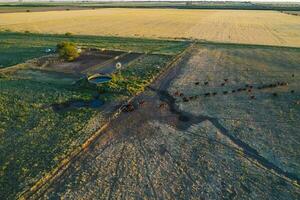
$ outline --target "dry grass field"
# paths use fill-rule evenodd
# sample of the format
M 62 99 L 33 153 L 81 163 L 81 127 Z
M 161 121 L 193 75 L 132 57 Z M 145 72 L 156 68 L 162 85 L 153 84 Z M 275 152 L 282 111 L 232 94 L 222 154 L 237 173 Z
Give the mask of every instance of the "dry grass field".
M 35 194 L 32 199 L 222 199 L 299 199 L 300 192 L 299 183 L 299 125 L 299 91 L 299 50 L 292 49 L 219 45 L 193 45 L 169 71 L 152 84 L 150 88 L 133 100 L 135 111 L 128 113 L 123 113 L 107 127 L 97 142 L 88 149 L 56 180 Z M 287 85 L 258 89 L 267 84 L 285 81 Z M 248 83 L 248 91 L 239 91 L 238 88 L 245 88 Z M 210 91 L 210 96 L 204 95 Z
M 95 35 L 108 35 L 132 37 L 167 38 L 193 38 L 219 42 L 225 42 L 255 44 L 272 45 L 289 46 L 300 47 L 300 18 L 296 16 L 286 14 L 275 11 L 256 11 L 234 10 L 200 10 L 168 9 L 117 9 L 105 9 L 70 11 L 58 11 L 23 13 L 5 13 L 1 14 L 0 23 L 0 29 L 4 30 L 7 29 L 14 31 L 27 31 L 43 33 L 63 33 L 70 32 L 74 34 Z
M 290 173 L 295 173 L 298 177 L 300 171 L 299 152 L 298 143 L 300 134 L 296 134 L 299 127 L 298 120 L 300 116 L 299 109 L 299 95 L 298 91 L 299 85 L 299 50 L 269 48 L 271 49 L 260 48 L 234 47 L 207 45 L 196 49 L 188 61 L 188 67 L 183 68 L 182 73 L 178 79 L 174 80 L 170 93 L 173 93 L 177 91 L 182 92 L 187 96 L 199 95 L 201 97 L 185 102 L 178 98 L 178 105 L 181 109 L 192 113 L 195 115 L 201 115 L 219 119 L 221 124 L 228 129 L 231 134 L 245 142 L 258 151 L 260 155 L 266 158 L 279 167 Z M 270 84 L 287 83 L 280 86 L 269 86 Z M 196 82 L 200 82 L 199 86 L 195 85 Z M 204 82 L 209 82 L 205 86 Z M 205 96 L 206 93 L 212 94 Z M 246 90 L 238 91 L 245 88 Z

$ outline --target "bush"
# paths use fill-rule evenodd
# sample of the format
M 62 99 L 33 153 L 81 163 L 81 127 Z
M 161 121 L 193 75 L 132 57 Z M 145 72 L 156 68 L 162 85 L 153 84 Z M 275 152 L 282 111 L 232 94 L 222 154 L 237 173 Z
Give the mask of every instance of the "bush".
M 134 95 L 142 91 L 144 87 L 144 85 L 140 83 L 139 79 L 135 77 L 132 77 L 128 76 L 124 77 L 124 75 L 119 72 L 119 73 L 112 74 L 112 79 L 110 82 L 103 84 L 99 86 L 98 87 L 99 90 L 104 92 L 117 93 L 121 93 L 127 95 Z
M 72 33 L 68 32 L 67 33 L 66 31 L 65 36 L 70 37 L 72 36 Z
M 57 45 L 57 50 L 60 57 L 63 58 L 68 61 L 72 61 L 78 57 L 79 57 L 80 53 L 79 55 L 78 49 L 75 43 L 69 42 L 62 42 L 58 44 Z

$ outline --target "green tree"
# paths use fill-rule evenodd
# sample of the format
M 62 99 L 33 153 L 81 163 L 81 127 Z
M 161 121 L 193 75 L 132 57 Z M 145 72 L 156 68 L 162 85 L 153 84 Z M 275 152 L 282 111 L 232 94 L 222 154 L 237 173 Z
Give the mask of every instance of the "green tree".
M 60 57 L 63 58 L 68 61 L 73 61 L 75 59 L 80 55 L 77 47 L 75 43 L 71 42 L 62 42 L 58 44 L 57 45 L 57 50 Z

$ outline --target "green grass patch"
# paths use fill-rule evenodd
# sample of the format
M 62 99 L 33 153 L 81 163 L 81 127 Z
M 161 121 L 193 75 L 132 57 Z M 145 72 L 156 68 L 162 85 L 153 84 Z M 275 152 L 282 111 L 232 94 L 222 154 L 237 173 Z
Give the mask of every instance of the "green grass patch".
M 80 99 L 87 100 L 92 98 L 93 92 L 88 90 L 76 90 L 68 86 L 43 82 L 37 82 L 36 80 L 7 78 L 0 78 L 0 178 L 0 193 L 2 199 L 14 199 L 16 194 L 42 176 L 46 172 L 59 163 L 62 158 L 75 147 L 81 144 L 82 141 L 88 137 L 90 133 L 84 131 L 86 124 L 95 114 L 94 110 L 87 108 L 83 108 L 72 110 L 65 112 L 56 112 L 49 106 L 54 103 L 65 102 L 71 99 Z
M 0 68 L 14 65 L 26 61 L 26 60 L 46 55 L 45 50 L 47 48 L 54 48 L 59 42 L 66 41 L 70 41 L 76 43 L 77 45 L 86 47 L 103 48 L 113 50 L 129 51 L 145 53 L 146 52 L 160 54 L 174 55 L 177 54 L 185 48 L 190 43 L 188 42 L 165 40 L 146 39 L 130 38 L 111 37 L 93 36 L 77 36 L 55 35 L 45 34 L 23 33 L 4 32 L 0 32 Z
M 164 55 L 144 55 L 143 57 L 136 60 L 131 63 L 122 70 L 117 72 L 112 75 L 112 81 L 108 83 L 102 85 L 98 88 L 107 95 L 104 96 L 108 98 L 113 95 L 114 99 L 116 96 L 114 95 L 118 94 L 124 96 L 131 96 L 143 91 L 145 87 L 152 81 L 167 63 L 171 60 L 172 56 Z
M 33 69 L 29 67 L 15 70 L 10 70 L 0 73 L 0 193 L 2 199 L 15 199 L 18 194 L 32 185 L 55 167 L 73 150 L 79 146 L 100 126 L 104 119 L 99 119 L 102 115 L 101 111 L 90 108 L 79 108 L 60 111 L 53 110 L 51 105 L 72 100 L 91 100 L 97 92 L 95 87 L 73 84 L 80 78 L 75 75 L 58 72 Z M 1 45 L 0 50 L 2 54 L 0 58 L 1 64 L 5 61 L 5 66 L 21 62 L 30 58 L 44 55 L 43 48 L 53 47 L 60 41 L 70 40 L 84 46 L 91 46 L 99 48 L 107 48 L 127 51 L 152 52 L 156 54 L 146 54 L 129 63 L 120 72 L 113 74 L 113 81 L 98 88 L 105 94 L 100 95 L 103 100 L 119 102 L 130 97 L 144 89 L 170 60 L 189 43 L 183 42 L 106 37 L 75 36 L 30 34 L 2 32 L 0 38 Z M 14 49 L 18 49 L 18 54 L 14 53 Z

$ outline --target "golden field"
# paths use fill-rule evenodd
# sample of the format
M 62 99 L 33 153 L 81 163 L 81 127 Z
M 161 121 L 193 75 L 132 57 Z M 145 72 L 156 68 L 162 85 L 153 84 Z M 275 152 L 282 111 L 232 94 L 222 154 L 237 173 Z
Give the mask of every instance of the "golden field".
M 162 9 L 129 9 L 113 8 L 111 9 L 81 10 L 79 11 L 57 11 L 22 13 L 6 13 L 0 14 L 0 29 L 4 30 L 7 29 L 14 31 L 27 31 L 43 33 L 63 33 L 70 32 L 74 34 L 95 35 L 109 35 L 131 37 L 162 38 L 188 38 L 201 39 L 209 41 L 253 44 L 274 45 L 300 47 L 300 18 L 296 16 L 284 14 L 276 11 L 255 11 L 233 10 L 196 10 Z

